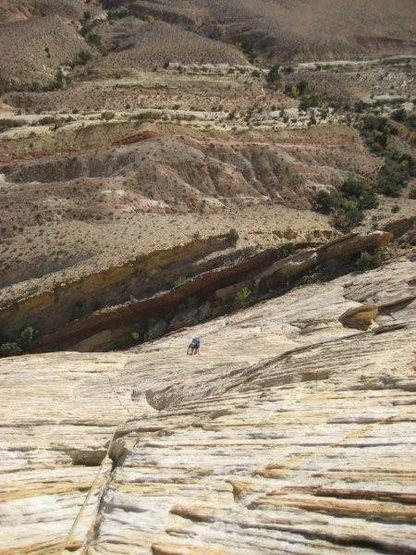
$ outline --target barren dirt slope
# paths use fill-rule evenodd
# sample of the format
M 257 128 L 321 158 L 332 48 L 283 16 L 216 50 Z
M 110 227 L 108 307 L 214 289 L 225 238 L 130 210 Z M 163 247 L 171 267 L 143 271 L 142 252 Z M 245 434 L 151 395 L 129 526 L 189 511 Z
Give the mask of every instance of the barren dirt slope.
M 262 54 L 270 54 L 282 60 L 307 59 L 324 59 L 350 57 L 375 53 L 414 52 L 416 47 L 414 31 L 416 24 L 416 17 L 413 0 L 399 0 L 392 2 L 385 0 L 368 0 L 364 3 L 359 0 L 317 0 L 310 2 L 299 0 L 218 0 L 214 2 L 207 0 L 172 0 L 168 2 L 141 0 L 126 0 L 125 4 L 136 14 L 153 13 L 161 18 L 177 22 L 188 27 L 193 27 L 204 33 L 244 44 L 246 50 Z
M 45 17 L 53 15 L 59 15 L 63 17 L 75 19 L 81 19 L 87 3 L 89 8 L 94 13 L 97 5 L 83 0 L 2 0 L 0 7 L 0 23 L 29 20 L 32 16 L 38 16 Z
M 110 53 L 99 66 L 106 68 L 161 68 L 167 63 L 192 64 L 215 64 L 248 65 L 248 61 L 242 52 L 235 47 L 188 31 L 177 25 L 169 24 L 162 21 L 157 21 L 150 25 L 145 24 L 135 32 L 130 33 L 124 40 L 118 39 L 119 44 L 115 52 Z M 119 28 L 124 28 L 124 19 L 118 23 Z M 118 33 L 113 27 L 113 34 Z

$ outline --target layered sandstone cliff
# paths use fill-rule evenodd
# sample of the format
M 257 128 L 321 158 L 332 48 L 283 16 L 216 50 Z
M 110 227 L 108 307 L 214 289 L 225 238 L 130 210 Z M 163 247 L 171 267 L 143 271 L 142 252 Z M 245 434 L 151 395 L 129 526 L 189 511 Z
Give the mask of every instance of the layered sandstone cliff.
M 351 274 L 326 283 L 302 286 L 280 297 L 146 345 L 134 352 L 97 354 L 59 353 L 1 360 L 0 369 L 3 390 L 0 405 L 2 432 L 0 464 L 0 553 L 160 554 L 247 554 L 412 553 L 416 551 L 415 338 L 416 262 L 403 258 L 370 272 Z M 201 356 L 186 357 L 185 350 L 191 334 L 202 336 Z M 360 326 L 350 325 L 351 314 L 361 314 Z
M 37 337 L 28 350 L 34 352 L 67 349 L 85 351 L 95 351 L 126 347 L 126 338 L 138 329 L 142 339 L 151 339 L 180 328 L 235 310 L 237 294 L 247 288 L 251 302 L 259 301 L 269 295 L 278 295 L 296 286 L 303 277 L 316 280 L 351 271 L 362 253 L 376 251 L 391 244 L 394 236 L 391 232 L 376 231 L 369 234 L 350 234 L 319 246 L 311 243 L 288 244 L 258 252 L 248 249 L 235 249 L 230 235 L 219 236 L 141 257 L 125 265 L 89 275 L 73 282 L 59 284 L 52 289 L 17 299 L 0 309 L 0 334 L 12 341 L 18 332 L 28 325 L 34 328 Z

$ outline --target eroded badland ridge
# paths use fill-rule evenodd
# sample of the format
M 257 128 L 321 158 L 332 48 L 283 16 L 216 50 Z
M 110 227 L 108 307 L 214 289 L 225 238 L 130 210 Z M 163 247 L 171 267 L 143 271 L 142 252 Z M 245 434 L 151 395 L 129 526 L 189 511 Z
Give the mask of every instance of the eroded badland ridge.
M 0 555 L 45 554 L 207 555 L 416 553 L 416 414 L 416 151 L 416 13 L 412 0 L 317 0 L 313 2 L 270 0 L 75 0 L 2 0 L 0 7 L 0 412 Z M 192 336 L 202 337 L 199 356 L 185 355 Z

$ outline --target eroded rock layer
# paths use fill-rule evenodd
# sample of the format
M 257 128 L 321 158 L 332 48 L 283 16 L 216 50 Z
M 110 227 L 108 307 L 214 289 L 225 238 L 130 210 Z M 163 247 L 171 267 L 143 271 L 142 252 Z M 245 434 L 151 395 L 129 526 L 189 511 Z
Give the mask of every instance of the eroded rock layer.
M 58 353 L 2 360 L 0 370 L 3 390 L 0 405 L 2 436 L 0 451 L 0 554 L 20 553 L 152 554 L 247 554 L 412 553 L 416 551 L 416 452 L 415 263 L 403 258 L 371 272 L 347 275 L 325 284 L 304 286 L 283 296 L 147 345 L 133 352 L 100 354 Z M 200 356 L 184 355 L 191 333 L 203 338 Z M 366 329 L 348 325 L 353 314 Z
M 253 301 L 258 301 L 268 294 L 280 294 L 296 286 L 301 278 L 312 274 L 331 275 L 349 272 L 362 252 L 371 252 L 392 242 L 393 234 L 386 232 L 376 231 L 366 235 L 350 234 L 320 246 L 311 244 L 288 244 L 280 248 L 269 249 L 256 254 L 249 250 L 235 250 L 230 235 L 214 237 L 207 240 L 195 240 L 190 244 L 164 251 L 159 251 L 106 271 L 94 273 L 70 283 L 62 283 L 51 290 L 16 299 L 2 309 L 0 300 L 0 334 L 13 341 L 20 330 L 29 323 L 36 331 L 37 338 L 30 346 L 29 352 L 40 352 L 65 349 L 85 351 L 100 351 L 132 346 L 125 342 L 129 332 L 140 329 L 144 339 L 153 339 L 164 334 L 234 310 L 236 295 L 246 287 L 250 287 L 249 294 Z

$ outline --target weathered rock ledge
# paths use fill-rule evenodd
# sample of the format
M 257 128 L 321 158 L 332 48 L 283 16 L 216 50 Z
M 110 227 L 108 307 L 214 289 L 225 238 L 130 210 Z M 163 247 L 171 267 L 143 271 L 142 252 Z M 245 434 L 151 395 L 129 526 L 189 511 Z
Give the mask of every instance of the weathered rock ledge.
M 416 553 L 416 378 L 415 374 L 416 302 L 416 263 L 404 258 L 372 271 L 297 288 L 280 297 L 159 340 L 130 352 L 97 354 L 58 353 L 0 360 L 2 395 L 0 399 L 1 436 L 0 455 L 0 554 L 125 554 L 184 555 L 325 554 Z M 366 332 L 342 324 L 339 318 L 350 310 L 372 305 L 379 308 Z M 201 356 L 185 356 L 189 333 L 202 336 Z
M 63 349 L 86 351 L 104 350 L 125 345 L 131 332 L 139 329 L 142 338 L 151 339 L 180 328 L 235 310 L 236 295 L 244 288 L 249 289 L 251 303 L 272 294 L 281 294 L 297 284 L 301 278 L 315 272 L 323 274 L 345 273 L 350 271 L 360 253 L 390 244 L 394 236 L 387 232 L 377 231 L 366 235 L 352 234 L 320 246 L 304 245 L 287 245 L 255 254 L 230 249 L 230 238 L 226 236 L 195 242 L 180 248 L 154 254 L 133 264 L 109 270 L 103 274 L 91 275 L 78 282 L 65 285 L 62 289 L 22 301 L 0 312 L 0 326 L 5 337 L 12 339 L 16 332 L 29 324 L 41 334 L 31 348 L 32 353 Z

